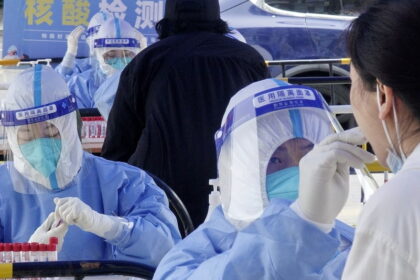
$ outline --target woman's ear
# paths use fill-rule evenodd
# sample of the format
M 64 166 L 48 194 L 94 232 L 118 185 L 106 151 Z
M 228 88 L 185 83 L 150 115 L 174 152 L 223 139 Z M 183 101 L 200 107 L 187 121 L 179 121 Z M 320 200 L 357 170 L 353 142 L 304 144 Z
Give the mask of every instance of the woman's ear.
M 383 120 L 387 118 L 391 113 L 392 115 L 392 107 L 395 100 L 393 89 L 383 84 L 378 82 L 378 86 L 379 94 L 378 92 L 379 98 L 378 96 L 379 112 L 379 119 Z

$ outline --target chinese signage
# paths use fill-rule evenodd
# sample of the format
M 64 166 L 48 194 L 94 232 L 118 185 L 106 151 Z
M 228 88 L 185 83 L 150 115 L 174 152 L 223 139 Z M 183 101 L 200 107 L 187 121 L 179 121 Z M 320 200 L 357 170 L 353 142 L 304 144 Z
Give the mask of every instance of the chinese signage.
M 4 24 L 3 57 L 7 54 L 8 50 L 17 49 L 17 55 L 20 57 L 33 58 L 46 58 L 63 57 L 66 50 L 66 40 L 69 33 L 77 26 L 81 25 L 88 26 L 90 18 L 96 13 L 101 10 L 105 10 L 111 13 L 116 17 L 124 19 L 141 32 L 148 40 L 148 44 L 155 42 L 157 37 L 154 27 L 157 22 L 163 17 L 164 7 L 164 0 L 5 0 L 4 7 Z M 79 45 L 78 56 L 87 56 L 88 50 L 85 40 L 85 36 L 82 36 Z

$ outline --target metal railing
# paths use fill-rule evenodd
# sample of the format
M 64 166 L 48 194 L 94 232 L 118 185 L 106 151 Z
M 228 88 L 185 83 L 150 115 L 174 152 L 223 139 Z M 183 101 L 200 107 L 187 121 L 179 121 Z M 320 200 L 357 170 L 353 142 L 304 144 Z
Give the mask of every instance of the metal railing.
M 331 104 L 336 104 L 336 100 L 334 90 L 334 85 L 350 84 L 352 82 L 348 76 L 334 76 L 334 69 L 333 65 L 349 65 L 351 61 L 350 58 L 338 58 L 336 59 L 309 59 L 287 60 L 280 60 L 266 61 L 266 66 L 281 66 L 282 80 L 289 83 L 295 84 L 318 85 L 330 85 L 331 95 Z M 319 65 L 326 64 L 328 65 L 328 76 L 304 77 L 299 76 L 297 77 L 287 77 L 286 72 L 286 66 L 307 65 L 310 64 L 315 64 Z

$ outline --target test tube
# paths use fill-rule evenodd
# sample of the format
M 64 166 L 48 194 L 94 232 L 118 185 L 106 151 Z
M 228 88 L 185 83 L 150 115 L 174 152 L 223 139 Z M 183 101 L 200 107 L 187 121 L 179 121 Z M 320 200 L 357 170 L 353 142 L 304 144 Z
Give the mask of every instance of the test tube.
M 57 261 L 58 259 L 57 253 L 56 244 L 49 244 L 47 249 L 48 251 L 48 256 L 47 254 L 48 261 Z
M 47 260 L 47 244 L 39 244 L 39 253 L 38 251 L 39 257 L 39 261 L 42 262 L 46 262 Z
M 49 243 L 47 247 L 47 261 L 56 261 L 58 260 L 57 251 L 58 238 L 56 237 L 51 237 L 49 241 Z M 46 278 L 49 280 L 57 280 L 60 278 L 58 277 L 55 277 L 51 278 Z
M 58 243 L 58 238 L 56 237 L 50 237 L 49 242 L 49 244 L 52 244 L 57 245 Z
M 12 244 L 10 243 L 5 243 L 4 246 L 4 262 L 7 263 L 11 263 L 12 261 Z
M 30 244 L 30 261 L 33 262 L 39 262 L 39 243 L 33 242 L 31 243 Z
M 21 256 L 22 244 L 20 243 L 13 243 L 12 247 L 13 253 L 13 263 L 16 263 L 21 262 Z
M 21 261 L 24 262 L 29 262 L 30 260 L 30 244 L 28 243 L 22 243 L 21 257 Z
M 5 262 L 4 259 L 4 243 L 0 243 L 0 263 L 4 263 Z

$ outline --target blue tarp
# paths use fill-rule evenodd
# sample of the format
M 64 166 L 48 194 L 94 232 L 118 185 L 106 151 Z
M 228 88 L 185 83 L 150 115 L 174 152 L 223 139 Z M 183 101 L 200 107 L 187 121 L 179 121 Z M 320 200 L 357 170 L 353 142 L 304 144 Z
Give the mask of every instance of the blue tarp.
M 149 44 L 153 43 L 157 38 L 154 28 L 156 22 L 163 17 L 164 5 L 164 0 L 5 0 L 4 7 L 4 26 L 3 55 L 6 55 L 8 49 L 12 44 L 18 48 L 18 57 L 26 56 L 29 58 L 38 58 L 61 57 L 64 55 L 66 48 L 66 37 L 76 26 L 81 25 L 87 26 L 90 18 L 101 9 L 106 10 L 112 13 L 116 16 L 124 19 L 146 36 Z M 83 37 L 80 41 L 78 56 L 88 56 L 88 49 Z

